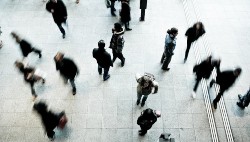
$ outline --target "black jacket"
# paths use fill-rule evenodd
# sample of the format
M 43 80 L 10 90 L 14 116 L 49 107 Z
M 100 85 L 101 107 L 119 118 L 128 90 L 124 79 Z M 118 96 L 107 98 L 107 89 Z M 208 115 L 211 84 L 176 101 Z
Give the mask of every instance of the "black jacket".
M 62 75 L 70 79 L 74 79 L 77 74 L 79 73 L 78 69 L 76 65 L 72 60 L 67 58 L 63 58 L 62 61 L 58 62 L 55 61 L 56 65 L 56 70 L 59 70 Z
M 147 0 L 140 0 L 140 9 L 146 9 L 147 7 Z
M 123 29 L 119 32 L 114 31 L 116 32 L 114 32 L 111 39 L 109 49 L 110 47 L 113 51 L 114 52 L 118 53 L 122 53 L 123 48 L 124 46 L 124 42 L 125 42 L 123 37 L 124 31 L 124 29 Z
M 220 66 L 219 65 L 215 68 L 217 68 L 217 72 L 216 83 L 220 85 L 220 90 L 226 90 L 232 86 L 235 82 L 237 78 L 238 77 L 234 75 L 234 71 L 233 70 L 229 70 L 221 72 L 220 70 Z
M 191 27 L 186 31 L 185 35 L 186 35 L 188 40 L 192 42 L 196 40 L 204 34 L 205 34 L 205 30 L 204 29 L 200 29 L 197 34 L 195 27 Z
M 25 40 L 21 40 L 20 44 L 19 42 L 21 50 L 24 57 L 27 57 L 30 52 L 32 52 L 33 49 L 30 43 L 29 43 Z
M 57 23 L 62 23 L 66 21 L 65 17 L 67 16 L 67 10 L 65 5 L 62 0 L 57 0 L 57 3 L 54 3 L 50 0 L 49 0 L 47 4 L 46 3 L 46 8 L 50 13 L 52 8 L 54 11 L 54 13 L 52 13 L 53 18 L 56 24 Z
M 113 66 L 113 61 L 112 63 L 111 57 L 109 53 L 104 50 L 106 49 L 102 50 L 98 49 L 100 48 L 96 48 L 94 49 L 93 50 L 93 54 L 92 52 L 93 57 L 97 60 L 98 65 L 99 65 L 104 68 L 109 68 L 107 67 Z
M 121 19 L 121 20 L 123 23 L 128 22 L 131 20 L 130 9 L 130 7 L 128 3 L 126 2 L 122 2 L 122 8 L 120 13 Z
M 149 130 L 152 126 L 157 120 L 157 118 L 153 113 L 151 114 L 147 114 L 147 115 L 143 113 L 141 116 L 140 115 L 137 121 L 137 124 L 140 125 L 141 128 L 144 129 Z
M 203 60 L 205 61 L 203 61 L 199 64 L 194 66 L 193 71 L 194 72 L 196 73 L 197 78 L 204 78 L 208 79 L 210 76 L 214 68 L 214 67 L 211 63 L 211 61 Z

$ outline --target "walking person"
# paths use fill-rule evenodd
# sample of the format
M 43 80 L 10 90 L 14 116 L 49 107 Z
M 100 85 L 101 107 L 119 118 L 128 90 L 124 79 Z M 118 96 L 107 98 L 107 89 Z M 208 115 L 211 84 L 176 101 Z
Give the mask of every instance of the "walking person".
M 115 6 L 115 1 L 118 1 L 116 0 L 110 0 L 111 4 L 110 5 L 111 14 L 112 16 L 116 16 L 115 11 L 116 11 Z
M 48 110 L 48 107 L 46 103 L 41 101 L 39 102 L 34 104 L 33 106 L 33 110 L 39 114 L 41 118 L 42 122 L 43 125 L 46 133 L 49 139 L 52 141 L 55 139 L 55 134 L 54 129 L 57 127 L 61 129 L 63 129 L 68 121 L 64 111 L 60 112 L 61 113 L 56 113 Z
M 109 72 L 110 67 L 113 67 L 113 62 L 112 62 L 110 54 L 105 50 L 105 42 L 102 40 L 101 39 L 98 43 L 98 48 L 94 48 L 93 51 L 93 56 L 96 60 L 98 64 L 98 71 L 101 76 L 102 72 L 102 69 L 104 69 L 103 80 L 105 81 L 110 78 L 110 76 L 108 72 Z
M 205 35 L 205 30 L 204 26 L 202 22 L 198 22 L 196 23 L 186 31 L 185 36 L 187 36 L 187 47 L 185 52 L 184 63 L 185 63 L 188 57 L 189 51 L 191 47 L 191 44 L 195 41 L 199 39 L 199 37 L 201 37 L 204 33 Z
M 114 63 L 117 57 L 121 60 L 121 66 L 123 67 L 125 63 L 125 59 L 122 52 L 124 46 L 124 42 L 125 42 L 123 37 L 124 31 L 124 29 L 123 29 L 121 24 L 120 23 L 116 23 L 115 22 L 114 27 L 112 30 L 113 34 L 111 39 L 109 48 L 113 49 L 112 50 L 113 56 L 113 61 Z
M 120 10 L 121 22 L 125 25 L 125 29 L 126 31 L 130 31 L 133 30 L 129 28 L 129 22 L 131 19 L 130 10 L 131 10 L 129 5 L 129 1 L 127 0 L 123 0 L 121 3 L 121 12 Z
M 163 54 L 161 60 L 162 65 L 163 63 L 162 68 L 162 70 L 166 70 L 167 71 L 171 69 L 168 67 L 172 57 L 174 55 L 174 51 L 176 44 L 176 37 L 178 34 L 178 29 L 176 28 L 171 28 L 171 29 L 167 31 L 167 34 L 165 40 L 165 45 Z
M 42 57 L 41 50 L 37 49 L 33 47 L 32 46 L 30 43 L 23 39 L 21 39 L 19 35 L 16 34 L 18 33 L 12 32 L 11 31 L 11 35 L 16 41 L 20 46 L 20 48 L 22 52 L 23 58 L 27 57 L 31 52 L 36 52 L 34 53 L 38 54 L 39 58 L 40 58 Z
M 239 107 L 243 109 L 249 105 L 250 101 L 250 87 L 249 89 L 245 95 L 243 97 L 240 93 L 239 96 L 238 94 L 239 102 L 237 102 L 237 104 Z
M 46 8 L 48 12 L 52 13 L 52 14 L 54 21 L 57 25 L 62 34 L 62 36 L 64 39 L 66 34 L 64 29 L 61 24 L 65 24 L 66 26 L 67 14 L 67 10 L 65 5 L 62 0 L 49 0 L 46 5 Z
M 202 79 L 202 78 L 209 79 L 215 66 L 219 66 L 218 65 L 220 61 L 218 60 L 216 60 L 212 61 L 212 56 L 207 57 L 204 61 L 201 62 L 201 63 L 194 66 L 193 71 L 195 73 L 196 77 L 196 82 L 194 87 L 193 90 L 192 94 L 193 98 L 196 98 L 196 92 L 199 84 Z
M 140 4 L 141 14 L 140 21 L 144 21 L 145 19 L 145 11 L 147 8 L 147 0 L 140 0 Z
M 24 77 L 25 82 L 29 84 L 30 84 L 32 96 L 34 101 L 37 97 L 37 95 L 34 88 L 34 84 L 39 81 L 42 81 L 43 85 L 45 82 L 45 73 L 44 73 L 38 69 L 36 69 L 33 67 L 31 67 L 19 61 L 17 61 L 16 60 L 15 65 L 23 75 Z
M 139 74 L 136 74 L 136 81 L 138 82 L 137 89 L 137 100 L 136 104 L 138 105 L 140 104 L 141 101 L 141 105 L 142 108 L 144 106 L 146 101 L 148 97 L 148 95 L 150 95 L 153 91 L 153 95 L 154 94 L 158 92 L 158 82 L 156 82 L 154 76 L 151 74 L 147 73 L 146 72 L 143 76 Z M 142 97 L 142 103 L 141 100 L 141 99 Z
M 149 108 L 145 110 L 144 110 L 138 118 L 137 120 L 137 124 L 140 126 L 141 130 L 139 130 L 139 135 L 144 136 L 147 132 L 153 125 L 157 120 L 157 118 L 161 117 L 161 112 L 156 110 L 153 110 Z
M 221 72 L 220 69 L 220 63 L 216 66 L 217 72 L 216 82 L 215 80 L 212 80 L 210 83 L 210 88 L 212 87 L 214 83 L 218 84 L 220 87 L 219 93 L 218 94 L 214 100 L 213 101 L 214 108 L 217 109 L 217 104 L 219 101 L 224 92 L 230 88 L 235 82 L 237 78 L 238 78 L 241 73 L 242 69 L 241 68 L 237 68 L 233 70 L 229 70 Z
M 79 71 L 76 65 L 73 61 L 74 60 L 68 59 L 70 58 L 65 58 L 63 53 L 59 52 L 58 52 L 54 58 L 54 60 L 56 64 L 56 70 L 59 70 L 61 75 L 64 80 L 64 83 L 67 84 L 69 79 L 70 82 L 72 87 L 72 92 L 74 96 L 76 93 L 76 89 L 74 79 L 75 81 L 75 76 L 79 74 Z

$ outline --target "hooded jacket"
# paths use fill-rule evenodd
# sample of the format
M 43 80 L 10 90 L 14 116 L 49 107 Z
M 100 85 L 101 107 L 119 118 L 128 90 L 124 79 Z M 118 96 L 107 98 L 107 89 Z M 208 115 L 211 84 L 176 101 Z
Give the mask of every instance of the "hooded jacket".
M 148 108 L 149 109 L 144 110 L 141 115 L 141 117 L 140 115 L 137 121 L 137 124 L 140 125 L 141 128 L 144 129 L 149 130 L 152 126 L 157 120 L 157 118 L 152 109 Z M 151 113 L 146 113 L 149 112 Z
M 113 66 L 113 62 L 112 62 L 110 54 L 108 52 L 107 53 L 105 49 L 95 48 L 94 50 L 93 48 L 93 53 L 92 53 L 94 58 L 97 60 L 98 65 L 104 68 L 109 68 L 107 67 Z
M 195 27 L 193 27 L 195 26 L 191 27 L 186 31 L 185 36 L 187 36 L 188 40 L 189 41 L 193 42 L 203 35 L 204 33 L 205 35 L 205 30 L 204 29 L 200 29 L 198 32 L 198 34 Z
M 52 14 L 53 18 L 55 23 L 62 23 L 66 21 L 65 17 L 67 17 L 67 10 L 65 5 L 62 0 L 57 0 L 57 3 L 55 3 L 50 0 L 49 0 L 47 4 L 46 3 L 46 7 L 47 11 L 51 12 L 52 8 L 54 11 Z
M 55 59 L 56 66 L 56 70 L 59 70 L 62 75 L 70 79 L 74 79 L 77 74 L 79 73 L 78 69 L 76 65 L 72 60 L 67 58 L 63 58 L 62 61 L 57 62 Z
M 122 30 L 119 32 L 114 31 L 114 32 L 111 39 L 110 44 L 110 48 L 113 49 L 113 52 L 120 53 L 122 53 L 123 48 L 124 44 L 124 42 L 125 42 L 123 37 L 124 31 L 123 27 Z

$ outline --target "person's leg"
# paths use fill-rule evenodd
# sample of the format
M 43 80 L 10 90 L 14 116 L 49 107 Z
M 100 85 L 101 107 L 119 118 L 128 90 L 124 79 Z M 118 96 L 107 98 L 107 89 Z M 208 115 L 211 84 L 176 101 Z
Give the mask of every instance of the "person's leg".
M 122 53 L 118 53 L 117 55 L 118 57 L 121 61 L 121 66 L 124 66 L 125 62 L 125 59 Z
M 76 89 L 74 79 L 70 79 L 70 81 L 72 88 L 72 92 L 74 96 L 76 93 Z
M 220 91 L 216 97 L 213 101 L 214 108 L 217 109 L 217 104 L 219 101 L 225 90 L 220 89 Z
M 146 101 L 148 97 L 148 95 L 144 95 L 142 101 L 141 106 L 143 107 L 144 106 Z
M 125 22 L 125 27 L 126 31 L 131 31 L 133 29 L 129 28 L 129 22 Z
M 112 60 L 114 63 L 117 57 L 117 54 L 115 50 L 113 48 L 112 52 L 113 54 L 113 58 Z
M 140 21 L 144 21 L 145 19 L 145 9 L 141 9 L 141 14 Z
M 111 5 L 110 10 L 111 8 L 111 14 L 112 16 L 116 16 L 115 12 L 114 14 L 115 8 L 115 2 L 111 1 Z
M 188 57 L 189 52 L 192 42 L 189 40 L 187 40 L 187 47 L 185 53 L 184 63 L 185 61 L 186 63 L 186 61 Z
M 98 72 L 100 76 L 102 73 L 102 67 L 98 65 Z
M 136 103 L 138 106 L 142 97 L 142 94 L 137 92 L 137 101 Z
M 65 38 L 65 31 L 62 26 L 62 23 L 56 23 L 59 29 L 63 35 L 63 38 Z
M 194 92 L 196 92 L 199 84 L 202 78 L 198 77 L 197 77 L 195 85 L 193 89 Z
M 171 68 L 168 68 L 168 66 L 171 60 L 172 56 L 166 55 L 165 60 L 163 62 L 162 69 L 165 70 L 169 70 Z
M 52 130 L 47 130 L 47 135 L 50 140 L 53 141 L 55 137 L 54 138 L 55 132 Z
M 104 72 L 103 79 L 105 81 L 110 78 L 110 75 L 108 74 L 109 70 L 109 66 L 108 68 L 104 68 Z
M 212 79 L 209 86 L 210 86 L 210 89 L 212 87 L 215 82 L 215 81 L 216 80 Z
M 41 50 L 34 48 L 32 48 L 32 52 L 34 52 L 39 55 L 39 59 L 40 58 L 42 57 Z
M 165 57 L 165 53 L 163 53 L 162 57 L 160 62 L 163 63 L 166 56 Z

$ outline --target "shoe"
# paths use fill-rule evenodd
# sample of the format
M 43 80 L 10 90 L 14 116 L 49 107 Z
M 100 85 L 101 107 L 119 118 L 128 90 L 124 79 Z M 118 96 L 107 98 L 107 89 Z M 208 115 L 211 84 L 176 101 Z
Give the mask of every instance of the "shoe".
M 238 94 L 238 97 L 241 102 L 243 100 L 243 96 L 240 94 Z
M 110 75 L 107 75 L 104 79 L 104 81 L 108 80 L 110 77 Z
M 145 136 L 146 133 L 143 133 L 139 132 L 140 137 L 141 136 Z
M 214 83 L 214 80 L 211 80 L 210 85 L 209 84 L 210 88 L 213 86 Z
M 141 107 L 144 107 L 145 103 L 146 102 L 142 102 L 141 105 Z
M 125 58 L 124 58 L 122 63 L 121 64 L 122 68 L 125 64 Z
M 111 13 L 111 15 L 115 17 L 117 15 L 115 13 Z
M 243 103 L 238 102 L 236 103 L 240 108 L 244 109 L 245 107 L 241 104 Z
M 133 29 L 127 28 L 126 31 L 131 31 Z
M 48 138 L 51 140 L 49 141 L 54 141 L 55 137 L 55 136 L 54 134 L 52 138 Z
M 39 58 L 43 57 L 42 56 L 41 51 L 39 54 Z
M 195 100 L 196 97 L 196 94 L 193 90 L 192 95 L 192 96 Z
M 42 79 L 42 83 L 44 84 L 46 80 L 44 79 Z
M 164 69 L 163 67 L 162 70 L 167 71 L 171 70 L 169 69 L 171 68 Z
M 140 103 L 140 101 L 138 101 L 137 100 L 136 105 L 139 105 Z
M 75 95 L 76 94 L 76 90 L 75 86 L 72 90 L 72 94 Z
M 216 104 L 214 100 L 213 103 L 214 109 L 217 109 L 217 102 Z
M 139 134 L 142 130 L 138 130 Z
M 65 34 L 63 34 L 62 36 L 63 40 L 65 38 Z
M 140 18 L 139 17 L 139 21 L 141 21 L 141 22 L 145 20 Z
M 184 59 L 184 63 L 186 63 L 187 59 Z

